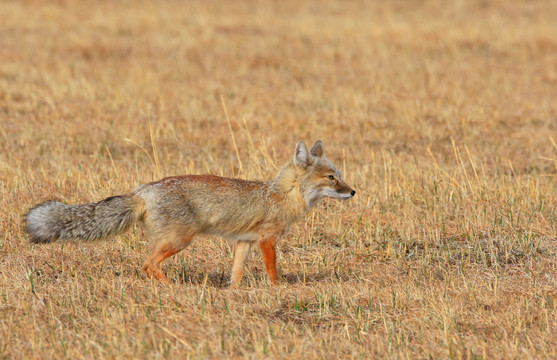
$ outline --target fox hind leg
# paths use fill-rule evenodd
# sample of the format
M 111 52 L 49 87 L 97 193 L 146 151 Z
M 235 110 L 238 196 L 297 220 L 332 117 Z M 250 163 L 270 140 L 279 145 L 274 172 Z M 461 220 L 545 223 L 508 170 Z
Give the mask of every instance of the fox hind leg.
M 149 278 L 154 278 L 166 284 L 170 284 L 168 280 L 160 268 L 160 264 L 167 258 L 177 253 L 179 250 L 175 248 L 168 247 L 164 247 L 153 251 L 144 264 L 143 269 Z
M 149 278 L 154 278 L 166 284 L 170 284 L 160 267 L 163 261 L 179 252 L 189 245 L 193 239 L 193 235 L 189 235 L 184 237 L 172 240 L 174 241 L 163 242 L 156 244 L 153 250 L 145 262 L 144 261 L 143 269 Z

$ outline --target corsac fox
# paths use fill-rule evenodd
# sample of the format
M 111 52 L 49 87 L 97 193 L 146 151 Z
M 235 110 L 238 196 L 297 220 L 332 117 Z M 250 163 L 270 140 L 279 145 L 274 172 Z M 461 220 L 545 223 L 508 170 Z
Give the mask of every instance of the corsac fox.
M 219 235 L 236 242 L 231 279 L 231 284 L 237 286 L 242 279 L 244 262 L 252 245 L 257 242 L 261 249 L 264 263 L 271 283 L 276 285 L 277 280 L 275 245 L 294 221 L 302 216 L 322 198 L 348 199 L 354 197 L 355 191 L 343 181 L 337 168 L 324 156 L 323 144 L 320 140 L 315 142 L 309 152 L 301 140 L 296 145 L 293 160 L 283 166 L 275 178 L 266 182 L 242 180 L 209 175 L 190 175 L 169 177 L 142 185 L 127 194 L 109 197 L 98 202 L 82 205 L 68 205 L 54 201 L 47 201 L 32 208 L 25 216 L 25 227 L 32 243 L 47 243 L 62 239 L 87 241 L 107 238 L 126 231 L 136 222 L 141 223 L 145 234 L 152 244 L 152 251 L 144 264 L 143 269 L 149 277 L 169 283 L 160 266 L 164 260 L 187 247 L 196 235 L 204 234 Z

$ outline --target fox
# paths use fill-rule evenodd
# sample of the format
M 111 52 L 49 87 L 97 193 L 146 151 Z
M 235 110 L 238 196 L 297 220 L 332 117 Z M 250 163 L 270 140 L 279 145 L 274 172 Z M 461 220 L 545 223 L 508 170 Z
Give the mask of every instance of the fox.
M 161 267 L 163 261 L 185 249 L 197 235 L 216 235 L 235 242 L 233 262 L 229 284 L 233 287 L 239 286 L 243 276 L 244 263 L 253 245 L 257 243 L 261 251 L 264 265 L 271 284 L 276 285 L 279 281 L 276 266 L 276 245 L 284 236 L 293 222 L 299 219 L 325 197 L 346 200 L 354 197 L 355 192 L 341 177 L 339 170 L 324 155 L 323 141 L 317 140 L 309 151 L 303 141 L 296 142 L 293 158 L 280 169 L 275 177 L 265 182 L 222 177 L 214 175 L 185 175 L 168 177 L 141 185 L 129 193 L 109 197 L 97 202 L 81 205 L 69 205 L 56 201 L 46 201 L 31 208 L 24 218 L 24 227 L 29 236 L 30 242 L 35 244 L 48 243 L 60 240 L 89 241 L 111 238 L 128 230 L 137 222 L 141 225 L 145 237 L 151 245 L 151 251 L 143 265 L 143 270 L 149 278 L 170 284 Z

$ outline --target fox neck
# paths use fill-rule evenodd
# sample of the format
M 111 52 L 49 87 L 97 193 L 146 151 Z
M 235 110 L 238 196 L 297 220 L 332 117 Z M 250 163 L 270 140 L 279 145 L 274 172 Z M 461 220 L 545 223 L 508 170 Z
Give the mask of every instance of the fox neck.
M 291 161 L 281 169 L 276 177 L 269 182 L 269 186 L 272 194 L 278 199 L 286 211 L 292 222 L 309 211 L 310 207 L 305 198 L 302 190 L 300 186 L 301 184 L 302 176 L 306 173 L 304 169 L 297 168 Z

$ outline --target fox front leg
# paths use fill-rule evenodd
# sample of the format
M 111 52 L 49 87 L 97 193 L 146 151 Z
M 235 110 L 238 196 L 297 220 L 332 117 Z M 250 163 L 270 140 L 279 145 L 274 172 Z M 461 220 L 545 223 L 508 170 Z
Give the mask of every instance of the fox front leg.
M 276 267 L 276 252 L 275 248 L 276 244 L 276 237 L 271 237 L 261 240 L 259 243 L 262 253 L 263 259 L 269 279 L 274 286 L 278 283 L 278 279 Z
M 237 241 L 235 249 L 234 261 L 233 265 L 230 285 L 233 287 L 238 287 L 240 283 L 243 276 L 243 269 L 244 263 L 248 255 L 252 245 L 252 241 Z

